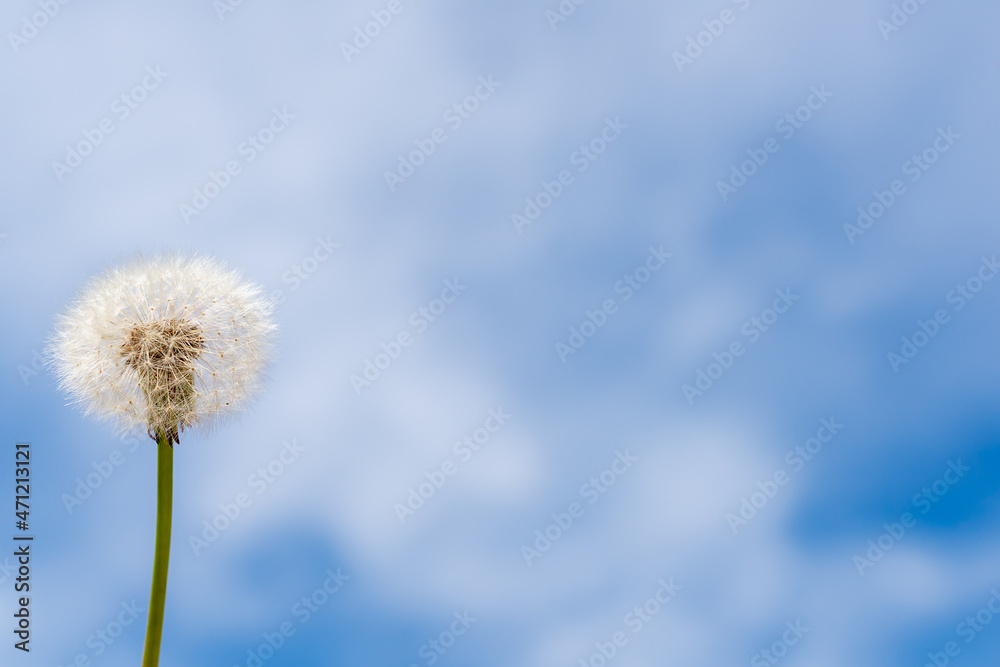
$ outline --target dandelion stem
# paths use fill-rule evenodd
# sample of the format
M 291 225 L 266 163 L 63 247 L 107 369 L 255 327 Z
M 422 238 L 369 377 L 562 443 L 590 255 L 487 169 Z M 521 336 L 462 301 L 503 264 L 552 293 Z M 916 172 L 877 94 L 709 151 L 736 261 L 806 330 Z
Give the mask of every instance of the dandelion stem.
M 160 429 L 157 433 L 158 463 L 157 502 L 157 513 L 152 584 L 145 644 L 142 663 L 142 667 L 158 667 L 167 583 L 171 532 L 173 471 L 173 447 L 170 436 Z

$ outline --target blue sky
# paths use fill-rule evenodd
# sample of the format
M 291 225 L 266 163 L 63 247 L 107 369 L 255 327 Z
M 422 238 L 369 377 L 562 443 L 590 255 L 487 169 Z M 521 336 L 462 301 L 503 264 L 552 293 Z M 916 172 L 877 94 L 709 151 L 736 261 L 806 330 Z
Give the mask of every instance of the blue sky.
M 175 530 L 161 665 L 554 665 L 767 664 L 828 666 L 993 665 L 1000 648 L 1000 624 L 993 622 L 1000 484 L 996 255 L 997 19 L 994 3 L 840 2 L 574 3 L 534 2 L 173 3 L 166 6 L 16 0 L 0 11 L 3 150 L 0 154 L 3 447 L 32 443 L 33 639 L 28 657 L 4 642 L 3 665 L 135 665 L 142 649 L 154 527 L 155 450 L 149 439 L 122 440 L 68 406 L 37 358 L 58 314 L 92 274 L 137 252 L 192 251 L 221 258 L 279 298 L 279 354 L 255 408 L 210 434 L 186 433 L 176 451 Z M 252 500 L 206 547 L 190 544 L 242 492 Z M 0 610 L 12 626 L 13 580 L 0 556 Z M 113 458 L 120 462 L 80 504 L 65 501 Z M 264 485 L 259 475 L 290 445 L 298 456 Z M 848 227 L 876 202 L 886 210 L 861 233 Z M 377 356 L 402 334 L 412 342 L 392 360 Z M 13 469 L 0 476 L 0 494 L 13 498 Z M 362 385 L 367 361 L 384 367 Z

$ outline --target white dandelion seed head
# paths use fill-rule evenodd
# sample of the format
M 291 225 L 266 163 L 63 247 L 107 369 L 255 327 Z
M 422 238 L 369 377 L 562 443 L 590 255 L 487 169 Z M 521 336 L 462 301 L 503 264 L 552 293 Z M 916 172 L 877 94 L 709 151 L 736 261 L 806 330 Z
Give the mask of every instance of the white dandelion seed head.
M 210 428 L 216 421 L 245 407 L 261 388 L 264 368 L 270 360 L 275 326 L 272 319 L 274 305 L 258 285 L 249 282 L 217 260 L 208 257 L 171 255 L 147 259 L 139 257 L 127 264 L 111 268 L 89 282 L 78 297 L 59 318 L 47 355 L 63 391 L 88 414 L 113 423 L 121 434 L 145 429 L 153 438 L 160 431 L 176 442 L 179 431 L 188 427 Z

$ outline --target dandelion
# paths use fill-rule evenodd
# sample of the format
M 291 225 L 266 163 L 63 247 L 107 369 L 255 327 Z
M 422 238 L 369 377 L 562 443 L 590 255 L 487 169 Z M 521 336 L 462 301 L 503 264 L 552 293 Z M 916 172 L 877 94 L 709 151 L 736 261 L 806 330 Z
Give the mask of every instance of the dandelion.
M 152 589 L 143 667 L 155 667 L 158 663 L 168 569 L 172 497 L 173 446 L 179 443 L 180 433 L 187 428 L 211 429 L 219 420 L 243 409 L 261 388 L 262 372 L 269 360 L 275 326 L 271 318 L 273 305 L 258 286 L 244 281 L 239 273 L 208 257 L 176 255 L 135 261 L 109 270 L 91 281 L 59 320 L 47 352 L 62 389 L 85 413 L 113 423 L 120 434 L 143 429 L 158 445 L 157 520 Z

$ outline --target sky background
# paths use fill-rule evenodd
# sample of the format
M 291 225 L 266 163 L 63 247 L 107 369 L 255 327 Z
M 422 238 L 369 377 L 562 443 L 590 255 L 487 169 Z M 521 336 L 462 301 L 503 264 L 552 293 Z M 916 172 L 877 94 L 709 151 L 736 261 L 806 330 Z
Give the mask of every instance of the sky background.
M 208 434 L 185 432 L 176 451 L 173 547 L 161 666 L 314 665 L 599 666 L 618 632 L 612 665 L 925 666 L 991 667 L 1000 653 L 1000 622 L 987 607 L 1000 584 L 999 281 L 983 280 L 1000 250 L 997 210 L 999 5 L 989 2 L 597 2 L 522 1 L 220 2 L 124 3 L 13 0 L 0 9 L 0 132 L 0 382 L 5 470 L 0 473 L 1 541 L 14 535 L 13 443 L 32 443 L 31 655 L 13 649 L 13 557 L 0 555 L 0 664 L 134 666 L 142 654 L 155 518 L 155 446 L 146 438 L 123 440 L 67 405 L 39 358 L 58 314 L 93 274 L 138 252 L 181 251 L 215 255 L 275 295 L 280 335 L 266 390 L 250 412 Z M 240 492 L 253 502 L 201 549 L 192 542 Z M 403 331 L 413 340 L 368 386 L 353 381 Z M 460 455 L 452 445 L 485 425 L 491 410 L 509 415 L 475 454 Z M 444 139 L 401 183 L 385 177 L 439 128 Z M 301 454 L 264 488 L 250 479 L 294 441 Z M 240 169 L 196 215 L 185 210 L 230 160 Z M 450 460 L 454 471 L 410 516 L 398 509 Z M 614 310 L 571 355 L 559 350 L 608 299 Z M 565 171 L 569 182 L 529 225 L 518 216 Z M 896 182 L 899 195 L 866 230 L 849 227 Z M 447 282 L 465 287 L 427 327 L 417 323 Z M 922 323 L 935 332 L 906 363 L 893 363 Z M 278 112 L 284 126 L 260 152 L 245 147 Z M 808 461 L 787 455 L 820 433 L 828 442 Z M 121 464 L 94 489 L 77 488 L 114 456 Z M 295 631 L 274 651 L 259 648 L 285 624 Z M 717 376 L 700 396 L 687 391 L 702 371 Z M 724 196 L 720 189 L 740 167 L 753 174 Z M 671 257 L 647 277 L 650 247 Z M 343 580 L 336 594 L 319 594 L 330 571 Z M 449 109 L 464 102 L 472 110 L 457 128 Z M 773 321 L 777 289 L 793 304 Z M 595 142 L 609 122 L 619 128 L 613 143 Z M 648 279 L 626 300 L 625 276 Z M 306 618 L 300 600 L 324 600 Z M 799 111 L 793 134 L 778 122 Z

